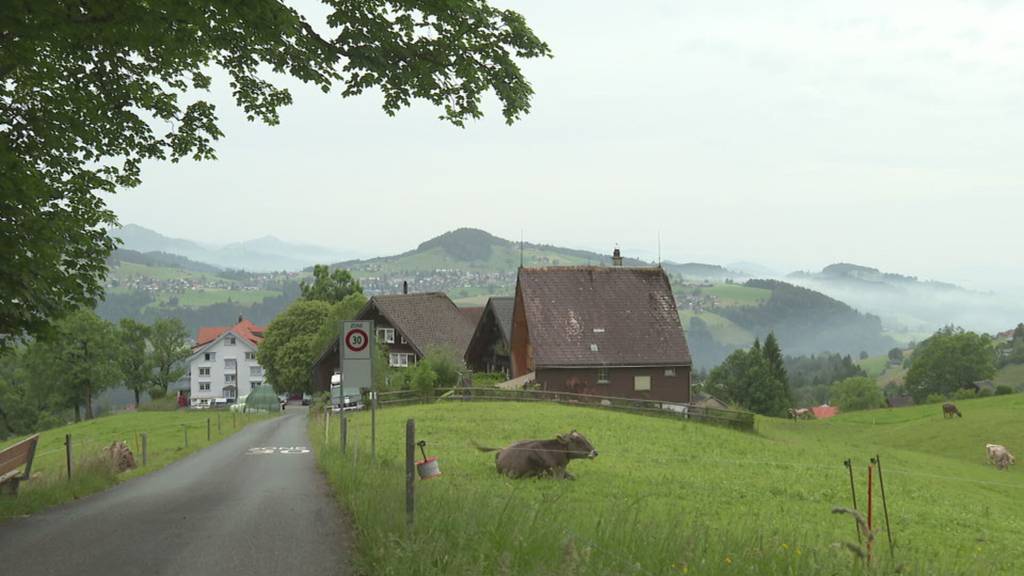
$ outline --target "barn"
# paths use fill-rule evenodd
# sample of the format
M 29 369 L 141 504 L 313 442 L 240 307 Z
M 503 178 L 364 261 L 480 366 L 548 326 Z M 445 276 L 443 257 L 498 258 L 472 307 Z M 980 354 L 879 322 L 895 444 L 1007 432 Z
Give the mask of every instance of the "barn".
M 466 365 L 475 372 L 503 373 L 507 376 L 511 374 L 510 342 L 514 302 L 514 297 L 491 297 L 484 308 L 466 351 L 465 358 Z
M 514 300 L 511 339 L 511 363 L 514 378 L 535 371 L 537 387 L 548 390 L 685 403 L 690 401 L 691 358 L 667 275 L 660 267 L 579 267 L 522 268 L 519 272 Z

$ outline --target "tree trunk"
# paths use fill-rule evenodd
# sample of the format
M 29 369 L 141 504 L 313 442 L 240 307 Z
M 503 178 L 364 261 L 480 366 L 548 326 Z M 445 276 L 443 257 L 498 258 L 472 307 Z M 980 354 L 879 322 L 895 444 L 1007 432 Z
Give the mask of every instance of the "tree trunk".
M 75 417 L 74 421 L 77 423 L 81 421 L 81 408 L 80 404 L 76 402 L 74 408 L 75 413 Z
M 137 388 L 134 390 L 135 404 L 136 409 L 138 409 L 140 404 L 140 392 Z
M 90 420 L 94 418 L 92 404 L 91 402 L 92 398 L 92 394 L 91 385 L 87 384 L 85 388 L 85 419 Z

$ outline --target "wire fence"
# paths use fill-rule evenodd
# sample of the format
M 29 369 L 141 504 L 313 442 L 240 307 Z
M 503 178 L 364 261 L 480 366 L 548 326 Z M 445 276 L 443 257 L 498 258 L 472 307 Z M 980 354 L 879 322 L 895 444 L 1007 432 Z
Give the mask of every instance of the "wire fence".
M 749 432 L 755 432 L 755 415 L 748 412 L 721 409 L 682 403 L 543 390 L 506 390 L 494 388 L 456 387 L 434 389 L 428 394 L 413 390 L 378 392 L 378 405 L 382 407 L 445 401 L 494 401 L 543 402 L 590 407 L 666 417 L 692 420 Z

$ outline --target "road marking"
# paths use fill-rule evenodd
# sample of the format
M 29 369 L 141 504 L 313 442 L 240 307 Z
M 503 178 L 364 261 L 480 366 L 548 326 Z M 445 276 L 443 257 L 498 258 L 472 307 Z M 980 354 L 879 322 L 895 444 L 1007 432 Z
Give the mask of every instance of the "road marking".
M 311 452 L 310 448 L 303 446 L 290 446 L 286 447 L 253 447 L 247 450 L 246 455 L 269 455 L 280 454 L 284 455 L 299 454 L 306 454 Z

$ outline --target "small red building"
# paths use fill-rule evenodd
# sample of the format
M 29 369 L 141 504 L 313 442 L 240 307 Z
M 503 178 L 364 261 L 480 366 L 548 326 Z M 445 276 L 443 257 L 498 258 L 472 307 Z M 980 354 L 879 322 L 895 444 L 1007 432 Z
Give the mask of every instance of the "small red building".
M 518 275 L 512 321 L 511 361 L 514 378 L 535 371 L 537 384 L 541 389 L 608 396 L 638 398 L 683 403 L 689 402 L 692 362 L 668 278 L 661 267 L 574 267 L 522 268 Z

